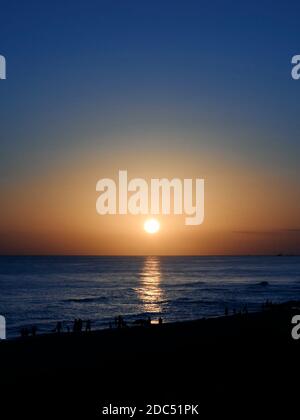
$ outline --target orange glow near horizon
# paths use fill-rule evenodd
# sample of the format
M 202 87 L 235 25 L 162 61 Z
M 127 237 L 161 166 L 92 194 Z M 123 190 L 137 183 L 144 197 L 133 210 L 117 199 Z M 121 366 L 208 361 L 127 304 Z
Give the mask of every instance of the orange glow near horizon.
M 113 255 L 209 255 L 295 253 L 300 252 L 300 220 L 300 198 L 298 180 L 291 183 L 288 178 L 280 177 L 265 168 L 253 167 L 212 156 L 195 158 L 189 155 L 173 156 L 171 165 L 167 155 L 160 154 L 158 158 L 151 156 L 147 165 L 142 157 L 135 156 L 136 163 L 128 155 L 118 159 L 101 158 L 99 161 L 95 158 L 73 160 L 61 167 L 55 166 L 55 171 L 44 170 L 37 175 L 35 174 L 2 188 L 0 230 L 0 254 L 36 254 Z M 158 217 L 162 227 L 158 234 L 146 234 L 142 227 L 145 221 L 145 216 L 122 215 L 110 216 L 101 216 L 96 213 L 95 205 L 97 196 L 95 186 L 98 179 L 103 177 L 116 178 L 119 168 L 126 168 L 130 178 L 139 177 L 146 178 L 205 178 L 205 215 L 204 224 L 197 226 L 184 226 L 184 216 L 167 215 Z

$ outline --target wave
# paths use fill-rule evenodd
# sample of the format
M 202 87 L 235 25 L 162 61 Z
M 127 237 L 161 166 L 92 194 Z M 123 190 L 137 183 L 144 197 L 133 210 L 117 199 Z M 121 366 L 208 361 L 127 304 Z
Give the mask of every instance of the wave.
M 76 298 L 72 298 L 64 299 L 63 302 L 66 302 L 71 303 L 69 302 L 76 303 L 95 302 L 103 302 L 108 300 L 108 298 L 104 296 L 100 296 L 102 297 L 92 297 Z

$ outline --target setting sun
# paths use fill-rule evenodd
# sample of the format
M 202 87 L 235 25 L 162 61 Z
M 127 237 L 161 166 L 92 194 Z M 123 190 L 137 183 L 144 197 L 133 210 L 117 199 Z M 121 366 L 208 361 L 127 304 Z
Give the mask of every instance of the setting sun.
M 144 229 L 147 233 L 152 234 L 157 233 L 159 231 L 160 227 L 160 223 L 155 219 L 149 219 L 145 221 L 144 225 Z

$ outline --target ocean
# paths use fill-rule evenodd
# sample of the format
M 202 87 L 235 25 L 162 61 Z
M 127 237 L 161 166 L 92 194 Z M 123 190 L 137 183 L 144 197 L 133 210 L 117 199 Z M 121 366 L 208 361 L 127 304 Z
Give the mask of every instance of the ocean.
M 116 316 L 122 315 L 129 326 L 139 319 L 146 319 L 149 315 L 155 323 L 160 316 L 164 322 L 187 320 L 222 315 L 227 306 L 229 313 L 241 310 L 246 304 L 249 311 L 255 311 L 267 300 L 278 302 L 300 299 L 300 257 L 283 256 L 279 257 L 266 256 L 256 257 L 206 257 L 202 256 L 180 257 L 154 257 L 126 257 L 48 256 L 25 257 L 1 256 L 0 261 L 0 314 L 6 317 L 7 337 L 12 338 L 18 336 L 22 327 L 37 326 L 38 333 L 51 332 L 58 321 L 63 321 L 63 330 L 72 329 L 73 319 L 91 320 L 92 329 L 106 328 L 113 324 Z

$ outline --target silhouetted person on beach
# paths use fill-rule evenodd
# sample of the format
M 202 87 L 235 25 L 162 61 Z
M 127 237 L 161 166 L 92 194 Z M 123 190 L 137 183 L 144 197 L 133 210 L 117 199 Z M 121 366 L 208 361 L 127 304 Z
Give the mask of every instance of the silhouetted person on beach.
M 149 316 L 147 319 L 147 326 L 151 326 L 151 319 Z
M 20 330 L 21 337 L 24 338 L 28 337 L 29 333 L 29 332 L 28 328 L 24 327 L 23 326 Z
M 86 322 L 86 332 L 91 332 L 91 322 L 92 321 L 88 320 Z
M 118 326 L 118 318 L 117 315 L 114 319 L 114 324 L 116 329 Z
M 36 336 L 37 328 L 34 324 L 31 328 L 31 334 L 34 338 Z
M 160 317 L 159 316 L 158 324 L 161 326 L 163 322 L 162 318 Z
M 77 319 L 74 319 L 73 328 L 73 333 L 76 333 L 77 331 L 77 327 L 78 323 Z
M 80 318 L 78 319 L 74 319 L 73 328 L 73 333 L 78 333 L 82 331 L 83 323 L 83 322 Z
M 271 309 L 273 306 L 273 302 L 271 300 L 267 299 L 265 304 L 265 308 L 267 309 Z
M 120 328 L 118 329 L 122 328 L 127 327 L 127 325 L 123 317 L 124 316 L 119 315 L 118 318 L 117 316 L 115 321 L 117 324 L 117 328 Z
M 62 322 L 60 321 L 58 321 L 56 325 L 56 327 L 55 331 L 59 334 L 61 333 L 62 327 Z
M 82 330 L 83 323 L 81 319 L 79 317 L 78 322 L 78 332 L 81 332 Z

